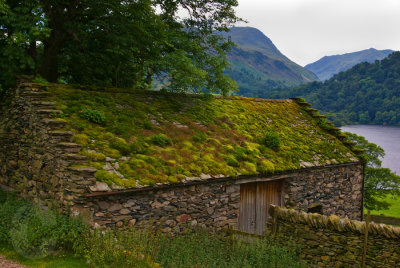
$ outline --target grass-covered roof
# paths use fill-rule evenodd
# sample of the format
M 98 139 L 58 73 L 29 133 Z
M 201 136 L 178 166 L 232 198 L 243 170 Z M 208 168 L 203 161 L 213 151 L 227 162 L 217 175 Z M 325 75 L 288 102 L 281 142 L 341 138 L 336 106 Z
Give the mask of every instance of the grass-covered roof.
M 328 125 L 323 119 L 312 117 L 308 108 L 292 100 L 268 100 L 239 97 L 227 97 L 197 96 L 139 91 L 128 91 L 113 89 L 104 90 L 51 84 L 46 86 L 51 93 L 50 100 L 57 102 L 57 108 L 63 112 L 55 116 L 67 122 L 67 130 L 75 132 L 74 141 L 82 145 L 80 154 L 90 157 L 88 165 L 97 168 L 96 179 L 112 185 L 118 185 L 127 188 L 149 185 L 181 182 L 195 179 L 244 175 L 271 174 L 308 167 L 359 161 L 353 152 L 335 137 L 326 131 Z

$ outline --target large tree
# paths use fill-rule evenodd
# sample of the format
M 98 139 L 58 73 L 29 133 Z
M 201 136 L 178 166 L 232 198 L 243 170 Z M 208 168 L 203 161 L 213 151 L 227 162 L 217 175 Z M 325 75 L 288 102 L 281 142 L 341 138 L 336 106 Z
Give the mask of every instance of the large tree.
M 396 195 L 399 193 L 400 185 L 400 177 L 393 173 L 390 169 L 381 167 L 382 161 L 379 159 L 384 157 L 385 153 L 381 147 L 373 143 L 368 142 L 365 138 L 352 133 L 346 132 L 346 135 L 360 148 L 364 150 L 363 157 L 366 163 L 365 171 L 364 194 L 364 207 L 370 210 L 377 210 L 386 209 L 391 205 L 387 202 L 381 200 L 388 195 L 392 194 Z
M 225 53 L 233 43 L 214 32 L 228 30 L 229 26 L 238 21 L 233 9 L 237 4 L 237 0 L 207 0 L 201 1 L 179 0 L 129 0 L 125 1 L 115 0 L 26 0 L 22 1 L 12 0 L 1 0 L 0 5 L 0 55 L 5 60 L 0 64 L 1 70 L 0 80 L 3 84 L 17 73 L 27 73 L 38 74 L 52 82 L 62 79 L 68 82 L 129 87 L 149 84 L 154 77 L 172 90 L 206 90 L 226 92 L 235 88 L 235 84 L 222 73 L 227 64 Z

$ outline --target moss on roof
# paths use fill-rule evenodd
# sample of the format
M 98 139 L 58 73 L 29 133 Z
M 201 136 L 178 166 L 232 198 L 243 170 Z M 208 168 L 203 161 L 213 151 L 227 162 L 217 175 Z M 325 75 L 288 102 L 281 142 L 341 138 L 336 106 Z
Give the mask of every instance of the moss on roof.
M 51 94 L 51 99 L 63 113 L 55 116 L 67 121 L 67 129 L 75 132 L 74 141 L 82 145 L 81 154 L 90 157 L 89 166 L 97 168 L 96 178 L 101 181 L 129 188 L 160 183 L 175 183 L 200 177 L 202 178 L 244 175 L 269 174 L 308 167 L 359 161 L 354 154 L 334 136 L 323 129 L 325 119 L 312 117 L 305 107 L 292 100 L 268 100 L 240 97 L 228 97 L 196 96 L 139 91 L 109 90 L 92 90 L 82 87 L 51 85 L 44 85 Z M 276 144 L 271 146 L 271 139 Z

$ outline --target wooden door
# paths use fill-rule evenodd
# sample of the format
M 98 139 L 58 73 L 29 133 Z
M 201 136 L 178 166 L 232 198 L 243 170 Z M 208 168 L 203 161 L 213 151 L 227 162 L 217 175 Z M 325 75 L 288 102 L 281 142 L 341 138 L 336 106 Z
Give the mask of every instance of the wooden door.
M 249 183 L 247 184 L 242 184 L 240 187 L 240 199 L 239 222 L 239 230 L 244 232 L 253 233 L 255 232 L 256 214 L 255 215 L 256 210 L 255 206 L 256 202 L 256 195 L 257 183 Z
M 266 229 L 266 223 L 269 217 L 269 208 L 271 204 L 282 206 L 282 185 L 281 181 L 271 181 L 269 182 L 262 182 L 242 184 L 240 193 L 241 197 L 239 219 L 239 230 L 250 233 L 263 234 Z

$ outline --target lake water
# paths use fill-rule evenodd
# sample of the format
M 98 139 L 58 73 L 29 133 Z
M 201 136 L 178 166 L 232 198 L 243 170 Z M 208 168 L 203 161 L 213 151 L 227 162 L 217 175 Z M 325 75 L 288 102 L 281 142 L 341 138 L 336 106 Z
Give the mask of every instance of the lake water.
M 389 168 L 397 174 L 400 175 L 400 127 L 385 126 L 365 125 L 350 125 L 341 127 L 342 131 L 354 133 L 358 135 L 363 136 L 369 141 L 378 145 L 384 149 L 386 154 L 382 162 L 382 167 Z

